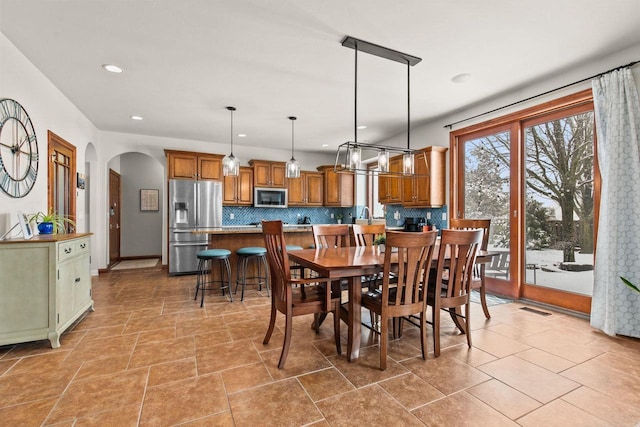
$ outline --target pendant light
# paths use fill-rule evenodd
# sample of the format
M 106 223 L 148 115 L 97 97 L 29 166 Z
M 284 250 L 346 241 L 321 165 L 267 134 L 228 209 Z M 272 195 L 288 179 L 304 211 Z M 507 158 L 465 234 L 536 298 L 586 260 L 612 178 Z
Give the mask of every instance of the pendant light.
M 299 162 L 295 160 L 294 155 L 294 123 L 297 118 L 293 116 L 288 117 L 291 122 L 291 153 L 292 155 L 290 160 L 286 164 L 286 178 L 300 178 L 300 166 Z
M 334 170 L 339 171 L 344 170 L 352 172 L 360 172 L 369 173 L 369 169 L 362 165 L 363 158 L 367 159 L 372 157 L 367 153 L 373 152 L 377 156 L 378 168 L 372 172 L 380 174 L 394 173 L 414 175 L 414 165 L 415 157 L 410 145 L 410 68 L 420 62 L 421 58 L 371 43 L 349 36 L 345 36 L 342 41 L 342 46 L 354 49 L 354 140 L 343 143 L 338 148 Z M 358 141 L 358 52 L 363 52 L 399 63 L 406 64 L 407 68 L 407 145 L 406 149 L 394 146 L 386 146 L 378 144 L 362 143 Z M 402 154 L 402 170 L 390 172 L 390 155 L 395 153 Z
M 230 111 L 231 119 L 231 129 L 230 142 L 231 150 L 229 155 L 223 159 L 223 176 L 239 176 L 239 160 L 234 156 L 233 151 L 233 113 L 236 109 L 235 107 L 229 106 L 225 108 Z

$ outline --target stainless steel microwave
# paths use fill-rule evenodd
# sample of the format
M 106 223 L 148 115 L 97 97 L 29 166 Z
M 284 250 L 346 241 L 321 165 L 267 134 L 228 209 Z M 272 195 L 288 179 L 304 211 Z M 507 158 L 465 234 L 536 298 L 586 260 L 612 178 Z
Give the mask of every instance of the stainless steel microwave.
M 288 208 L 288 190 L 285 188 L 266 188 L 254 187 L 254 207 L 279 208 Z

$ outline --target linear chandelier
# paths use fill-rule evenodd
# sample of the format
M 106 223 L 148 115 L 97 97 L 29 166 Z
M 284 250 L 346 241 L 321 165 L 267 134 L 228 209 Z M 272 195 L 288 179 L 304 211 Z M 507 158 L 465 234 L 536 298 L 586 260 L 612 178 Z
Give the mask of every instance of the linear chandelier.
M 410 55 L 349 36 L 345 36 L 341 42 L 342 46 L 354 49 L 355 53 L 354 115 L 354 141 L 345 142 L 338 147 L 334 168 L 335 172 L 345 172 L 414 175 L 415 150 L 410 148 L 410 67 L 420 62 L 421 58 Z M 407 145 L 406 149 L 398 147 L 358 142 L 358 55 L 359 51 L 367 53 L 407 65 Z M 389 169 L 390 155 L 403 155 L 402 167 L 400 171 Z M 377 158 L 378 166 L 377 170 L 368 169 L 362 163 L 363 159 L 371 158 Z

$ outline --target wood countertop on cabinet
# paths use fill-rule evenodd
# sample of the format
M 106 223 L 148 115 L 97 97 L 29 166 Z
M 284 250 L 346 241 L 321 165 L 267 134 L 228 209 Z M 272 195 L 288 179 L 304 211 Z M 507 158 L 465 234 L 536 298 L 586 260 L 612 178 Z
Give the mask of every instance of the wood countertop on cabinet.
M 51 242 L 55 242 L 69 240 L 83 237 L 92 235 L 94 233 L 60 233 L 58 234 L 42 234 L 34 235 L 31 239 L 17 238 L 13 238 L 4 240 L 0 240 L 0 244 L 15 243 L 32 243 Z

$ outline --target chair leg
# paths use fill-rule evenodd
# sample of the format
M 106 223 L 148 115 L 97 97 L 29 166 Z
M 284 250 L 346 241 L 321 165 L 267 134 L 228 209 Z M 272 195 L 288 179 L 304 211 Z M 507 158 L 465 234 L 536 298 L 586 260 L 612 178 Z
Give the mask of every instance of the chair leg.
M 426 323 L 426 313 L 424 310 L 420 315 L 420 322 L 421 344 L 422 354 L 423 360 L 426 360 L 428 351 L 427 350 Z
M 276 318 L 277 311 L 274 302 L 272 301 L 271 309 L 271 313 L 270 320 L 267 332 L 263 341 L 263 345 L 267 345 L 272 335 L 274 329 Z
M 480 299 L 483 310 L 486 318 L 489 319 L 491 318 L 488 308 L 486 300 L 486 287 L 483 278 L 482 283 L 482 284 L 480 288 Z
M 340 304 L 336 303 L 335 309 L 333 313 L 334 321 L 334 333 L 337 353 L 340 355 L 342 354 L 341 348 L 340 331 Z
M 203 307 L 204 301 L 205 291 L 207 283 L 207 278 L 206 276 L 208 271 L 210 271 L 206 268 L 208 263 L 210 264 L 208 265 L 211 269 L 211 275 L 213 272 L 213 261 L 205 260 L 203 260 L 203 263 L 202 268 L 200 271 L 201 277 L 201 283 L 200 281 L 201 288 L 201 307 Z
M 432 319 L 434 339 L 434 353 L 435 357 L 439 357 L 440 355 L 440 308 L 435 306 L 434 305 L 432 315 Z
M 267 296 L 270 296 L 269 277 L 269 270 L 266 256 L 262 256 L 260 260 L 263 264 L 264 269 L 265 273 L 264 273 L 266 289 L 267 289 Z
M 283 369 L 285 364 L 288 353 L 291 340 L 292 330 L 292 315 L 290 311 L 285 314 L 285 330 L 283 346 L 278 366 L 279 369 Z
M 231 269 L 230 262 L 228 258 L 224 258 L 224 264 L 226 269 L 227 279 L 227 285 L 226 287 L 228 291 L 230 299 L 230 302 L 233 302 L 233 297 L 231 289 Z M 222 273 L 221 275 L 221 279 L 223 279 Z M 223 289 L 223 296 L 224 294 L 224 287 Z
M 201 283 L 201 276 L 202 264 L 203 260 L 199 258 L 198 263 L 196 279 L 196 290 L 195 294 L 194 301 L 198 299 L 198 293 L 200 289 Z
M 465 321 L 466 333 L 468 345 L 470 349 L 472 345 L 471 333 L 470 324 L 470 302 L 466 302 L 468 303 L 465 306 Z
M 387 355 L 388 327 L 388 319 L 384 316 L 380 316 L 380 370 L 386 370 Z

